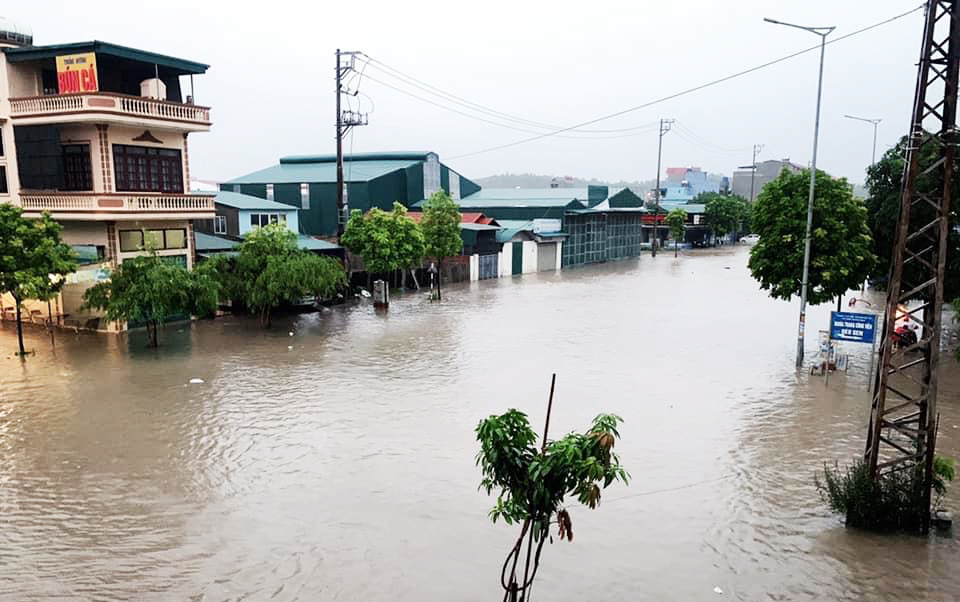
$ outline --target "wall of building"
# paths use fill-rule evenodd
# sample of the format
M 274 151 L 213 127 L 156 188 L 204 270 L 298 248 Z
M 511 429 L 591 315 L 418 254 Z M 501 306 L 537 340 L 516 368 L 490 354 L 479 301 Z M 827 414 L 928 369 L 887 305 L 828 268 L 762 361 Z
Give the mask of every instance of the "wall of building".
M 288 229 L 295 233 L 299 233 L 298 211 L 285 211 L 262 209 L 260 210 L 238 210 L 238 235 L 242 237 L 252 231 L 251 222 L 251 215 L 256 214 L 278 214 L 283 213 L 286 217 L 286 222 Z
M 513 243 L 511 241 L 502 244 L 502 249 L 499 254 L 499 271 L 500 277 L 508 277 L 512 276 L 512 253 Z
M 62 240 L 69 245 L 90 245 L 107 247 L 108 241 L 106 222 L 82 221 L 61 221 L 62 229 L 61 236 Z
M 538 272 L 538 243 L 535 241 L 529 240 L 522 243 L 523 258 L 522 263 L 522 273 L 524 274 Z
M 192 226 L 188 220 L 167 220 L 165 221 L 131 222 L 116 222 L 113 235 L 113 240 L 109 242 L 115 245 L 118 263 L 122 263 L 126 259 L 142 255 L 145 251 L 126 251 L 120 250 L 120 241 L 121 231 L 129 230 L 172 229 L 185 229 L 187 248 L 157 250 L 156 254 L 163 257 L 178 256 L 185 256 L 186 265 L 187 269 L 192 269 L 195 253 L 194 242 L 192 234 Z
M 6 62 L 5 55 L 0 51 L 0 138 L 3 144 L 3 151 L 0 155 L 0 164 L 4 169 L 6 181 L 6 192 L 0 191 L 0 202 L 19 204 L 19 182 L 15 148 L 14 143 L 14 134 L 13 125 L 9 118 L 10 106 L 8 100 L 7 92 L 11 81 L 10 67 Z

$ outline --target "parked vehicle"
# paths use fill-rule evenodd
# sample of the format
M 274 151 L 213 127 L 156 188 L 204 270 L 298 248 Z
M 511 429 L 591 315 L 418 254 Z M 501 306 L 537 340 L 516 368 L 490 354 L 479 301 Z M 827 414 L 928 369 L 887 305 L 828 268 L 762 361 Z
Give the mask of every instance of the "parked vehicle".
M 915 331 L 905 326 L 900 326 L 895 331 L 893 335 L 893 342 L 896 347 L 901 348 L 908 347 L 916 343 L 918 339 Z
M 759 235 L 755 234 L 749 234 L 740 238 L 739 242 L 751 245 L 756 244 L 759 240 Z

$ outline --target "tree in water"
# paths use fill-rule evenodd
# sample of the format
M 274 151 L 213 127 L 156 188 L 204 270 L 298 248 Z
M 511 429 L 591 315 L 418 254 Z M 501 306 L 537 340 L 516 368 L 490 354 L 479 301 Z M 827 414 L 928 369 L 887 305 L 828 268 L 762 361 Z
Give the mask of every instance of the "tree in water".
M 389 275 L 398 270 L 403 270 L 420 267 L 424 256 L 424 237 L 419 225 L 408 216 L 405 208 L 399 203 L 395 202 L 392 211 L 388 212 L 375 208 L 364 214 L 357 210 L 353 210 L 340 242 L 351 252 L 361 257 L 369 275 L 378 274 Z
M 544 543 L 551 538 L 549 532 L 551 523 L 557 523 L 559 539 L 573 540 L 572 520 L 564 499 L 573 494 L 581 504 L 593 509 L 600 503 L 601 489 L 619 480 L 626 484 L 629 476 L 612 450 L 619 435 L 617 428 L 622 419 L 614 415 L 599 414 L 585 433 L 571 433 L 558 440 L 547 440 L 555 379 L 554 375 L 542 444 L 537 450 L 536 437 L 525 414 L 515 409 L 482 420 L 476 428 L 477 438 L 482 446 L 476 460 L 484 475 L 480 486 L 489 494 L 497 490 L 497 502 L 489 514 L 494 523 L 501 518 L 509 525 L 519 522 L 522 526 L 520 535 L 507 557 L 502 569 L 500 582 L 504 592 L 504 602 L 530 601 L 531 588 L 537 572 Z M 521 579 L 518 566 L 526 538 L 526 548 Z
M 226 297 L 239 301 L 258 316 L 261 326 L 270 327 L 272 310 L 284 303 L 293 303 L 308 295 L 317 298 L 329 298 L 346 285 L 346 276 L 343 266 L 335 259 L 315 255 L 298 248 L 296 234 L 280 222 L 259 228 L 248 235 L 242 243 L 236 247 L 237 255 L 233 257 L 223 256 L 214 258 L 199 267 L 199 271 L 206 273 L 219 282 Z
M 668 227 L 675 242 L 675 257 L 678 257 L 678 247 L 679 241 L 683 238 L 685 230 L 684 226 L 686 221 L 686 211 L 680 208 L 677 208 L 670 211 L 666 216 L 664 220 Z
M 871 272 L 875 263 L 870 232 L 863 203 L 854 197 L 846 180 L 833 178 L 819 170 L 816 175 L 807 298 L 811 305 L 827 302 L 862 284 Z M 788 300 L 801 292 L 810 172 L 805 170 L 795 173 L 784 170 L 776 179 L 764 186 L 752 209 L 752 228 L 760 240 L 751 250 L 749 265 L 752 275 L 773 298 Z
M 744 198 L 734 195 L 724 195 L 712 192 L 699 194 L 694 201 L 705 205 L 704 214 L 704 220 L 717 238 L 721 239 L 731 233 L 736 232 L 741 228 L 748 214 L 748 204 Z
M 23 358 L 26 354 L 23 339 L 21 312 L 23 302 L 29 298 L 43 301 L 50 300 L 58 294 L 64 284 L 66 275 L 76 270 L 75 254 L 72 249 L 60 239 L 62 228 L 47 212 L 38 219 L 23 218 L 21 208 L 5 203 L 0 203 L 0 293 L 9 293 L 15 302 L 19 355 Z
M 109 281 L 98 283 L 84 293 L 85 307 L 104 311 L 107 320 L 143 323 L 147 329 L 149 345 L 154 348 L 159 346 L 159 328 L 169 317 L 182 314 L 202 316 L 214 312 L 217 306 L 219 287 L 217 282 L 202 272 L 190 272 L 185 268 L 151 252 L 124 261 L 111 272 Z
M 433 194 L 423 205 L 423 218 L 420 224 L 425 240 L 425 256 L 437 259 L 438 265 L 436 297 L 440 301 L 440 278 L 445 258 L 461 254 L 463 243 L 460 232 L 461 215 L 457 203 L 442 189 Z

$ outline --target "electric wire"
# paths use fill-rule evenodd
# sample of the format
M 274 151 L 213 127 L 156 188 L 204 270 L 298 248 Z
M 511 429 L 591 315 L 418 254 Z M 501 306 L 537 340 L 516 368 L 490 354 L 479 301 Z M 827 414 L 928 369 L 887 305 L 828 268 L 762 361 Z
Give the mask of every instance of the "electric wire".
M 536 131 L 502 123 L 474 115 L 440 103 L 379 80 L 367 74 L 366 79 L 388 88 L 426 103 L 471 119 L 508 129 L 539 135 L 549 135 Z M 634 133 L 611 135 L 576 135 L 558 136 L 559 137 L 584 140 L 595 139 L 611 139 L 638 136 L 654 131 L 658 124 L 652 123 L 634 128 L 628 128 Z M 571 133 L 579 134 L 579 131 Z
M 373 68 L 393 78 L 431 94 L 472 110 L 505 120 L 532 127 L 550 130 L 560 129 L 560 126 L 547 124 L 522 118 L 487 107 L 451 93 L 446 92 L 435 86 L 431 85 L 390 66 L 363 52 L 363 56 L 368 60 L 367 64 L 372 64 Z M 586 133 L 620 133 L 638 130 L 646 130 L 653 124 L 644 124 L 638 126 L 622 128 L 585 130 L 581 129 L 577 132 Z
M 613 113 L 551 132 L 515 141 L 449 157 L 449 161 L 504 149 L 549 137 L 621 116 L 705 89 L 763 69 L 788 60 L 812 51 L 820 49 L 822 45 L 818 44 L 772 60 L 764 63 L 663 97 Z M 842 41 L 905 17 L 923 8 L 923 4 L 905 12 L 839 37 L 825 42 L 828 45 Z

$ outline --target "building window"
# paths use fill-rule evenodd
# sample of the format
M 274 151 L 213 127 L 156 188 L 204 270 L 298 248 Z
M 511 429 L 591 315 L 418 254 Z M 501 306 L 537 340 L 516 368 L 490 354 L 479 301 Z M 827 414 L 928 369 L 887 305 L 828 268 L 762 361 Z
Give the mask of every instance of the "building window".
M 274 197 L 274 185 L 272 184 L 266 184 L 266 199 L 271 201 L 275 200 Z
M 237 184 L 234 184 L 232 187 L 233 192 L 240 193 L 241 191 L 241 185 Z
M 301 205 L 301 209 L 310 209 L 310 183 L 301 183 L 300 185 Z
M 89 144 L 72 144 L 62 146 L 64 173 L 64 190 L 71 191 L 93 191 L 91 161 Z
M 214 217 L 214 234 L 227 234 L 227 225 L 226 216 L 221 216 L 219 215 Z
M 3 136 L 3 130 L 1 126 L 0 128 L 0 157 L 4 157 Z
M 180 151 L 176 149 L 153 148 L 127 145 L 113 145 L 114 167 L 117 192 L 154 192 L 183 193 L 183 171 Z
M 6 167 L 1 165 L 0 166 L 0 194 L 8 194 L 8 190 L 6 176 Z
M 127 230 L 119 231 L 120 241 L 120 251 L 125 252 L 135 252 L 147 249 L 156 250 L 182 249 L 187 248 L 186 230 L 181 228 L 169 229 Z
M 255 213 L 250 215 L 250 224 L 252 228 L 256 228 L 279 222 L 285 224 L 286 224 L 286 214 L 280 214 L 274 213 L 270 214 L 264 213 Z

